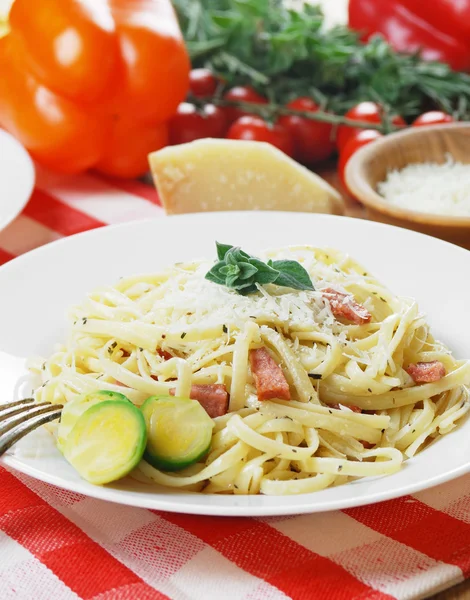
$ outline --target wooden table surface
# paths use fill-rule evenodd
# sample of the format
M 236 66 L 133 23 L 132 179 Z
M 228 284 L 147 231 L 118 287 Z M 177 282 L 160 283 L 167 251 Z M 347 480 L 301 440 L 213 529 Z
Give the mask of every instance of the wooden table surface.
M 318 169 L 314 169 L 317 173 L 331 185 L 338 190 L 345 200 L 346 208 L 345 215 L 353 217 L 366 218 L 366 211 L 362 206 L 346 193 L 339 180 L 336 167 L 336 161 L 329 161 L 321 165 Z
M 319 175 L 327 181 L 334 187 L 340 191 L 345 201 L 346 206 L 345 215 L 360 218 L 367 218 L 366 213 L 363 207 L 346 194 L 339 181 L 334 163 L 329 163 L 317 170 Z M 470 600 L 470 579 L 462 583 L 436 595 L 432 596 L 432 600 Z

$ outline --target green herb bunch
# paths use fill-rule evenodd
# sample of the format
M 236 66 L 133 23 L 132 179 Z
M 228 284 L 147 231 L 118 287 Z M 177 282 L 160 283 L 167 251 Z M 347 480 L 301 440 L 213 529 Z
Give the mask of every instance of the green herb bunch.
M 270 260 L 266 263 L 257 258 L 252 256 L 241 250 L 241 248 L 216 242 L 218 261 L 205 276 L 209 281 L 235 290 L 243 296 L 257 291 L 256 284 L 263 285 L 271 283 L 281 286 L 301 290 L 314 290 L 310 277 L 302 265 L 296 261 L 290 260 L 282 260 L 274 261 Z
M 282 0 L 175 0 L 175 5 L 194 67 L 203 66 L 210 68 L 224 80 L 228 86 L 249 84 L 268 97 L 272 105 L 282 105 L 295 97 L 308 96 L 315 100 L 322 108 L 340 115 L 358 102 L 369 100 L 381 103 L 385 112 L 392 111 L 410 119 L 423 110 L 438 107 L 460 119 L 470 118 L 468 102 L 470 98 L 470 75 L 454 72 L 444 63 L 423 61 L 418 54 L 396 53 L 384 39 L 376 37 L 366 44 L 360 41 L 357 34 L 343 25 L 326 30 L 322 12 L 318 7 L 302 3 L 299 9 L 288 8 Z

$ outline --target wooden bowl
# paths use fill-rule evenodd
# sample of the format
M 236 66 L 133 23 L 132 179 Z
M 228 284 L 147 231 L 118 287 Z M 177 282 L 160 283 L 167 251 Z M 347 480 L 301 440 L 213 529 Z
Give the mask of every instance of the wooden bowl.
M 446 161 L 446 155 L 450 154 L 457 162 L 470 163 L 470 123 L 452 123 L 448 124 L 412 128 L 389 135 L 360 149 L 348 162 L 345 175 L 348 186 L 355 197 L 366 206 L 369 217 L 373 220 L 387 223 L 422 232 L 470 249 L 470 217 L 447 216 L 425 213 L 391 205 L 377 191 L 377 184 L 386 179 L 389 170 L 400 169 L 411 163 L 429 162 L 442 163 Z

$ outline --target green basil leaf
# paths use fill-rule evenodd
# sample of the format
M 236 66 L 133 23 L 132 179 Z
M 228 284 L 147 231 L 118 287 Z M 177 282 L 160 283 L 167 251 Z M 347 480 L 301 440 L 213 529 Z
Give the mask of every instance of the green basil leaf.
M 232 248 L 234 247 L 226 244 L 222 244 L 216 241 L 217 253 L 217 254 L 219 261 L 223 261 L 227 252 Z
M 226 276 L 236 276 L 239 274 L 240 270 L 239 266 L 235 264 L 230 264 L 228 265 L 224 265 L 224 266 L 220 268 L 220 274 Z
M 235 258 L 237 262 L 245 262 L 249 259 L 252 258 L 248 254 L 243 251 L 242 251 L 240 247 L 236 247 L 232 249 L 231 248 L 230 254 L 231 260 Z
M 257 268 L 257 273 L 255 277 L 257 283 L 263 285 L 275 282 L 279 275 L 279 271 L 270 267 L 265 263 L 258 259 L 254 258 L 250 258 L 249 263 Z
M 227 275 L 225 282 L 225 285 L 230 288 L 238 289 L 240 287 L 239 284 L 239 279 L 238 274 L 233 274 L 235 275 Z
M 225 255 L 224 260 L 227 265 L 231 264 L 232 265 L 236 265 L 238 261 L 236 254 L 237 248 L 233 247 L 227 251 Z
M 216 242 L 218 255 L 220 259 L 206 275 L 206 279 L 235 290 L 239 293 L 245 295 L 256 292 L 257 285 L 265 285 L 271 283 L 290 288 L 304 290 L 314 290 L 310 277 L 305 269 L 296 261 L 291 260 L 267 261 L 267 263 L 242 251 L 240 247 L 226 245 Z
M 268 272 L 273 273 L 278 271 L 278 269 L 274 267 L 270 266 L 259 259 L 250 256 L 249 263 L 250 264 L 256 267 L 259 272 Z
M 295 289 L 304 290 L 314 290 L 314 286 L 308 273 L 302 265 L 296 261 L 288 260 L 279 260 L 272 263 L 274 268 L 279 271 L 279 275 L 275 282 L 278 285 Z
M 257 287 L 253 284 L 250 284 L 250 285 L 239 290 L 238 291 L 240 294 L 245 296 L 251 293 L 253 293 L 257 291 Z
M 279 272 L 273 271 L 275 272 L 268 272 L 258 273 L 256 277 L 256 282 L 260 284 L 261 285 L 266 285 L 272 283 L 277 283 L 278 278 L 279 276 Z
M 244 253 L 239 247 L 231 247 L 225 254 L 224 260 L 226 264 L 236 264 L 240 262 L 246 262 L 250 258 L 248 254 Z
M 243 290 L 247 288 L 253 289 L 253 292 L 257 290 L 254 280 L 250 279 L 245 281 L 238 280 L 236 286 L 237 291 Z
M 243 262 L 238 265 L 240 273 L 239 276 L 240 279 L 244 280 L 248 279 L 258 273 L 258 269 L 253 265 L 249 263 Z
M 221 266 L 223 267 L 225 263 L 219 262 L 207 272 L 205 276 L 206 279 L 220 285 L 225 285 L 225 281 L 226 279 L 224 275 L 220 273 Z

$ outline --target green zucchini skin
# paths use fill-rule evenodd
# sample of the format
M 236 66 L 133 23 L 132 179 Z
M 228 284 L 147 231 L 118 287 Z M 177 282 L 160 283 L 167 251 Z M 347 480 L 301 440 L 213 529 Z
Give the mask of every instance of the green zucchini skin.
M 64 448 L 64 456 L 83 478 L 92 484 L 101 485 L 115 481 L 125 476 L 137 466 L 143 456 L 147 441 L 146 424 L 142 412 L 130 402 L 126 400 L 109 400 L 94 405 L 87 409 L 78 419 L 67 438 Z
M 75 424 L 83 413 L 91 407 L 104 401 L 118 401 L 131 402 L 126 396 L 120 393 L 106 390 L 102 390 L 79 396 L 66 404 L 63 408 L 57 433 L 57 446 L 63 454 L 67 438 Z
M 197 462 L 207 454 L 210 448 L 214 423 L 199 403 L 195 400 L 170 396 L 152 396 L 145 401 L 141 408 L 147 427 L 147 444 L 143 459 L 156 468 L 165 471 L 179 471 Z

